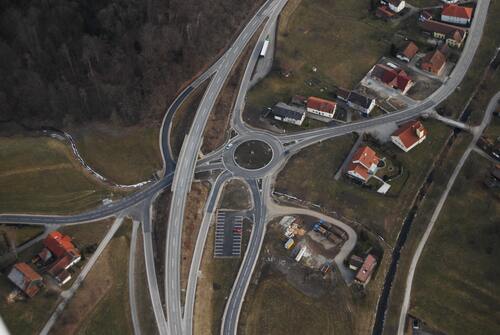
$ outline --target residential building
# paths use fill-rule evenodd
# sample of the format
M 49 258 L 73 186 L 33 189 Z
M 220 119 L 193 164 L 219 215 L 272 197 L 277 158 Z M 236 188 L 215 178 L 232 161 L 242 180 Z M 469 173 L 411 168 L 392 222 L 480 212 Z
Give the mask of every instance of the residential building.
M 363 259 L 359 256 L 353 254 L 349 259 L 349 268 L 354 271 L 358 271 L 360 269 L 364 262 Z
M 413 82 L 404 70 L 397 68 L 392 68 L 386 65 L 382 64 L 378 64 L 374 66 L 371 72 L 371 75 L 385 84 L 390 87 L 401 91 L 402 94 L 406 94 L 413 84 Z
M 307 99 L 306 97 L 299 95 L 294 95 L 291 100 L 291 105 L 295 105 L 300 107 L 304 107 L 306 103 Z
M 375 106 L 376 105 L 375 100 L 355 91 L 351 91 L 348 98 L 348 106 L 349 106 L 354 109 L 359 111 L 364 114 L 367 115 L 372 111 Z
M 376 11 L 375 14 L 378 18 L 382 18 L 389 19 L 395 16 L 396 14 L 390 10 L 388 6 L 379 6 Z
M 419 21 L 424 21 L 433 19 L 433 17 L 432 13 L 426 10 L 422 10 L 424 11 L 421 11 L 419 17 Z
M 445 67 L 447 58 L 445 54 L 437 49 L 432 52 L 426 54 L 421 60 L 420 64 L 420 68 L 425 71 L 429 72 L 435 75 L 440 75 Z
M 280 102 L 274 106 L 271 110 L 271 112 L 275 120 L 281 121 L 299 126 L 301 126 L 305 118 L 306 114 L 304 109 L 297 107 L 288 105 L 284 103 Z
M 410 62 L 412 58 L 416 55 L 419 49 L 415 43 L 411 41 L 405 46 L 406 47 L 395 56 L 399 59 L 406 62 Z
M 347 103 L 349 96 L 349 95 L 351 92 L 351 91 L 344 88 L 340 88 L 339 86 L 336 91 L 337 99 L 339 99 Z
M 452 25 L 445 23 L 432 20 L 424 20 L 419 22 L 419 27 L 423 30 L 431 34 L 436 39 L 444 40 L 447 45 L 453 47 L 457 48 L 461 48 L 465 40 L 467 33 L 465 29 Z
M 71 275 L 67 270 L 82 259 L 79 251 L 72 242 L 72 238 L 70 236 L 64 235 L 57 231 L 53 231 L 43 240 L 44 249 L 38 254 L 38 258 L 42 263 L 46 264 L 50 262 L 47 272 L 53 277 L 62 285 L 71 279 Z
M 365 183 L 375 174 L 378 168 L 378 164 L 380 160 L 377 156 L 374 150 L 367 146 L 362 146 L 355 152 L 348 167 L 347 172 L 348 176 L 352 177 Z
M 30 298 L 36 295 L 39 291 L 43 283 L 43 280 L 41 276 L 27 264 L 23 262 L 15 264 L 7 276 L 10 281 L 12 282 Z
M 441 20 L 448 23 L 464 25 L 469 25 L 472 19 L 473 9 L 472 7 L 459 6 L 455 4 L 447 4 L 443 6 L 441 16 Z
M 311 113 L 330 118 L 333 118 L 336 110 L 336 102 L 316 97 L 309 97 L 307 101 L 307 112 Z
M 400 126 L 396 132 L 392 134 L 391 139 L 393 143 L 404 151 L 407 152 L 416 146 L 421 143 L 426 139 L 427 131 L 421 122 L 416 120 L 405 123 Z
M 406 4 L 404 0 L 383 0 L 382 3 L 387 3 L 387 6 L 388 4 L 390 10 L 396 13 L 400 13 L 405 7 Z
M 365 259 L 362 266 L 361 267 L 357 273 L 355 277 L 355 282 L 361 285 L 366 286 L 370 280 L 374 270 L 377 264 L 377 262 L 374 256 L 370 254 L 365 258 Z

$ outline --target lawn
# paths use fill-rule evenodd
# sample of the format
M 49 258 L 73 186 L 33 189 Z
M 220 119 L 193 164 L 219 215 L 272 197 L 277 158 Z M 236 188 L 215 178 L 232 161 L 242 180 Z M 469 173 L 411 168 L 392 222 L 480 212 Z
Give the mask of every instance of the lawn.
M 0 213 L 17 213 L 21 212 L 63 214 L 78 212 L 100 205 L 104 198 L 114 198 L 120 195 L 96 181 L 85 172 L 73 157 L 69 147 L 65 144 L 54 139 L 42 137 L 27 137 L 18 136 L 0 139 Z
M 500 318 L 498 314 L 500 307 L 500 269 L 495 265 L 500 255 L 500 248 L 498 244 L 500 237 L 500 230 L 498 224 L 500 220 L 500 191 L 485 188 L 483 183 L 493 164 L 473 152 L 464 166 L 452 190 L 427 244 L 417 267 L 412 296 L 411 313 L 422 319 L 432 327 L 448 334 L 498 334 L 500 330 Z
M 77 143 L 77 147 L 84 160 L 96 171 L 115 183 L 122 184 L 133 184 L 150 179 L 154 173 L 160 169 L 162 164 L 159 146 L 159 128 L 141 127 L 122 127 L 110 130 L 110 127 L 105 125 L 93 125 L 77 130 L 69 130 L 74 136 Z
M 270 106 L 279 101 L 289 101 L 294 94 L 300 94 L 305 96 L 314 95 L 331 98 L 333 89 L 337 86 L 354 88 L 380 57 L 389 52 L 392 38 L 398 28 L 374 17 L 373 13 L 369 12 L 370 0 L 333 1 L 329 0 L 305 1 L 289 1 L 280 19 L 276 54 L 272 72 L 248 93 L 247 114 L 260 113 L 262 107 Z M 281 73 L 291 73 L 287 78 Z
M 229 296 L 237 274 L 239 270 L 242 258 L 213 258 L 215 235 L 215 228 L 212 224 L 208 235 L 200 269 L 201 274 L 198 281 L 195 303 L 194 318 L 194 324 L 193 328 L 195 334 L 210 334 L 215 335 L 220 333 L 222 318 L 226 303 Z M 250 223 L 244 219 L 243 229 L 242 246 L 242 256 L 243 258 L 251 231 Z
M 0 256 L 9 251 L 9 246 L 14 247 L 18 247 L 41 234 L 44 232 L 44 228 L 39 226 L 25 226 L 5 225 L 1 224 L 0 227 Z
M 390 182 L 393 186 L 387 195 L 381 195 L 354 183 L 346 177 L 342 177 L 339 181 L 335 181 L 333 177 L 351 148 L 353 141 L 352 135 L 333 139 L 311 146 L 293 157 L 278 176 L 276 183 L 276 190 L 287 193 L 320 205 L 330 211 L 334 211 L 342 216 L 360 223 L 371 231 L 381 235 L 390 243 L 394 242 L 418 188 L 423 182 L 434 159 L 441 149 L 450 131 L 445 125 L 433 120 L 428 120 L 423 122 L 429 133 L 426 140 L 408 153 L 403 152 L 391 143 L 375 145 L 370 144 L 382 157 L 386 157 L 402 165 L 404 173 L 400 178 Z
M 69 302 L 66 308 L 53 327 L 53 334 L 67 334 L 71 333 L 84 334 L 133 334 L 128 296 L 128 253 L 130 242 L 130 229 L 131 225 L 124 222 L 98 260 L 75 295 Z M 124 257 L 115 257 L 115 255 L 124 255 Z
M 241 180 L 237 179 L 232 179 L 225 185 L 222 194 L 220 208 L 226 209 L 237 210 L 243 210 L 250 209 L 252 202 L 247 184 Z

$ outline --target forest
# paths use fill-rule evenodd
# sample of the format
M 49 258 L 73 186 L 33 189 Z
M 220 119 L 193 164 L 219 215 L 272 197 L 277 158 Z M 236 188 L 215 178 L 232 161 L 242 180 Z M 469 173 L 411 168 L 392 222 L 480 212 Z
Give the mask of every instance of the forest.
M 0 0 L 0 123 L 15 122 L 29 128 L 50 127 L 64 128 L 73 127 L 94 121 L 111 121 L 126 126 L 158 121 L 178 91 L 198 73 L 216 59 L 218 54 L 229 44 L 263 0 L 19 0 Z

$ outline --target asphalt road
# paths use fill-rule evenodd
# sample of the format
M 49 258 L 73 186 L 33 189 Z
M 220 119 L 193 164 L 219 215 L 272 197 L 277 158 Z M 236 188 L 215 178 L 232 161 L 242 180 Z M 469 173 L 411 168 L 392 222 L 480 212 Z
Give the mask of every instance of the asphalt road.
M 441 196 L 437 205 L 432 215 L 428 225 L 416 249 L 412 259 L 407 277 L 405 291 L 399 319 L 398 330 L 398 335 L 403 335 L 405 327 L 406 319 L 410 304 L 410 298 L 413 281 L 417 265 L 425 246 L 450 192 L 465 162 L 475 147 L 478 140 L 487 126 L 491 122 L 492 115 L 498 105 L 498 102 L 500 98 L 500 92 L 498 92 L 490 101 L 485 112 L 483 119 L 479 128 L 474 134 L 473 139 L 459 161 L 448 181 L 446 188 Z
M 254 16 L 242 31 L 233 44 L 222 57 L 222 62 L 220 62 L 201 101 L 189 132 L 184 141 L 179 157 L 172 187 L 172 201 L 167 230 L 165 258 L 165 296 L 168 303 L 167 316 L 170 332 L 174 334 L 183 334 L 182 314 L 180 302 L 180 261 L 182 226 L 187 195 L 190 189 L 197 158 L 202 142 L 202 135 L 210 113 L 236 61 L 254 34 L 268 16 L 276 10 L 275 5 L 286 2 L 283 0 L 269 0 Z

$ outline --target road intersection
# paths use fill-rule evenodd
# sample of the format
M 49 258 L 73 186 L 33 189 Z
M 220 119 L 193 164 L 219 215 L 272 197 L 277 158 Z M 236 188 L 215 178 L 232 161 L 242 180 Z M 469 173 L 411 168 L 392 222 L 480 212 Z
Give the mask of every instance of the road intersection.
M 17 224 L 60 225 L 90 222 L 113 216 L 122 215 L 138 205 L 143 213 L 142 225 L 148 282 L 155 316 L 160 334 L 191 334 L 197 277 L 208 230 L 223 184 L 232 177 L 239 177 L 247 180 L 253 199 L 255 220 L 247 250 L 226 306 L 222 323 L 222 334 L 236 334 L 239 315 L 252 273 L 257 261 L 265 234 L 267 221 L 273 213 L 284 213 L 271 199 L 273 178 L 285 165 L 290 156 L 308 146 L 333 137 L 366 130 L 382 124 L 408 120 L 433 109 L 458 87 L 471 63 L 481 38 L 489 2 L 485 0 L 478 2 L 475 15 L 464 50 L 454 70 L 442 87 L 420 103 L 407 109 L 378 117 L 333 127 L 282 135 L 277 135 L 267 131 L 253 129 L 243 122 L 242 113 L 253 70 L 258 60 L 259 45 L 271 30 L 287 0 L 268 0 L 257 12 L 224 55 L 190 85 L 183 90 L 169 108 L 163 121 L 159 140 L 164 164 L 163 175 L 160 180 L 121 200 L 81 214 L 66 216 L 49 216 L 0 214 L 0 222 Z M 231 124 L 237 135 L 228 141 L 232 145 L 229 150 L 221 148 L 203 158 L 198 160 L 204 130 L 210 113 L 235 63 L 253 36 L 264 23 L 263 28 L 246 68 L 232 115 Z M 223 170 L 212 187 L 205 209 L 205 216 L 198 237 L 189 276 L 184 311 L 181 306 L 180 289 L 180 264 L 181 236 L 186 200 L 195 171 L 204 171 Z M 154 262 L 151 231 L 151 210 L 154 198 L 171 185 L 172 197 L 166 240 L 165 261 L 165 286 L 166 314 L 161 303 Z M 211 80 L 199 106 L 190 131 L 184 142 L 177 163 L 173 161 L 168 139 L 173 115 L 183 101 L 200 85 L 207 80 Z M 259 139 L 270 145 L 273 151 L 273 158 L 264 168 L 252 170 L 244 169 L 234 161 L 234 152 L 238 145 L 250 139 Z M 354 246 L 356 235 L 349 234 L 348 246 Z M 344 260 L 338 259 L 337 264 Z

